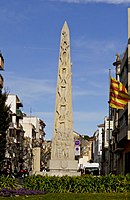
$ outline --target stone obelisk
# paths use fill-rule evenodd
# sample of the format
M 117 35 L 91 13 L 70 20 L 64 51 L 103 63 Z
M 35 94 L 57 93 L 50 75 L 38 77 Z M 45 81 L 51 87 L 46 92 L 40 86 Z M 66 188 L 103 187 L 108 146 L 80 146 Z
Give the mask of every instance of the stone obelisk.
M 78 162 L 75 160 L 74 149 L 73 122 L 72 111 L 72 66 L 70 58 L 70 38 L 69 29 L 67 23 L 65 22 L 62 29 L 61 33 L 60 50 L 59 54 L 58 75 L 57 81 L 56 96 L 56 101 L 54 119 L 54 126 L 52 144 L 51 155 L 51 159 L 49 163 L 50 173 L 52 175 L 56 175 L 60 176 L 67 175 L 77 175 Z

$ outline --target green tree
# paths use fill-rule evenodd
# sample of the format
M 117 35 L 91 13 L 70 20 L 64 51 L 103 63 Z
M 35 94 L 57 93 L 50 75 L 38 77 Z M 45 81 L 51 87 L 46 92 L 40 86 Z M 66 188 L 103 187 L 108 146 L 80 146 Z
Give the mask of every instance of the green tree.
M 9 123 L 11 122 L 10 110 L 10 106 L 7 106 L 6 103 L 7 98 L 7 94 L 6 92 L 2 93 L 2 89 L 0 89 L 0 162 L 4 160 L 5 156 L 6 148 L 6 132 L 9 127 Z

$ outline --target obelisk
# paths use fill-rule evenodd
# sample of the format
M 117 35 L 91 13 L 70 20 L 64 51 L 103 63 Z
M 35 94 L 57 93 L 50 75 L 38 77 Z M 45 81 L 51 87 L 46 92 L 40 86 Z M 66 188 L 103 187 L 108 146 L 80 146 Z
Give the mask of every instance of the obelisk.
M 49 163 L 50 173 L 52 175 L 56 175 L 60 176 L 67 175 L 77 175 L 78 164 L 76 160 L 75 161 L 74 148 L 73 123 L 72 108 L 72 66 L 70 58 L 70 38 L 69 29 L 67 23 L 65 22 L 62 29 L 61 33 L 60 48 L 59 56 L 58 73 L 57 81 L 56 96 L 55 112 L 54 117 L 54 126 L 52 144 L 51 155 L 51 159 Z

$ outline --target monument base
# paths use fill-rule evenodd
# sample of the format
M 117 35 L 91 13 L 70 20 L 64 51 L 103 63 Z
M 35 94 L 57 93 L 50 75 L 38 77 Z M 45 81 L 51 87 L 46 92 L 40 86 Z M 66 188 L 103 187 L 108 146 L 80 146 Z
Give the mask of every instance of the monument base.
M 82 173 L 78 172 L 78 161 L 74 160 L 51 160 L 48 162 L 48 166 L 50 170 L 50 171 L 46 173 L 50 176 L 66 176 L 64 175 L 73 176 L 80 176 L 81 174 Z

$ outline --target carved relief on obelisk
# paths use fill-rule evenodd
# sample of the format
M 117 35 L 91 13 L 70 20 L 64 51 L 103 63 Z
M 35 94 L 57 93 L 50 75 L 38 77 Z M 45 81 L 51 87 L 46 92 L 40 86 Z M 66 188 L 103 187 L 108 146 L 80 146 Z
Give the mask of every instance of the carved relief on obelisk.
M 74 158 L 74 146 L 73 131 L 72 120 L 73 122 L 72 115 L 72 71 L 72 67 L 70 59 L 70 38 L 68 26 L 66 22 L 65 22 L 61 32 L 60 51 L 59 57 L 58 74 L 57 83 L 56 98 L 56 102 L 54 120 L 54 128 L 52 144 L 51 159 L 69 159 L 73 160 Z
M 61 32 L 60 51 L 59 55 L 58 72 L 57 82 L 56 95 L 56 100 L 54 118 L 54 126 L 52 143 L 51 154 L 51 159 L 49 162 L 50 175 L 56 175 L 60 176 L 65 175 L 77 175 L 78 171 L 77 173 L 78 164 L 76 160 L 75 161 L 74 148 L 73 124 L 72 109 L 72 67 L 70 59 L 70 40 L 69 29 L 67 23 L 65 22 Z

